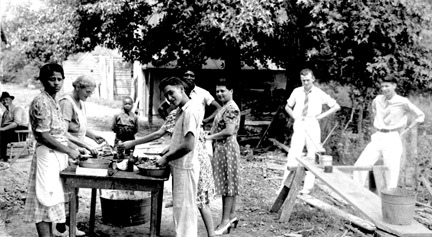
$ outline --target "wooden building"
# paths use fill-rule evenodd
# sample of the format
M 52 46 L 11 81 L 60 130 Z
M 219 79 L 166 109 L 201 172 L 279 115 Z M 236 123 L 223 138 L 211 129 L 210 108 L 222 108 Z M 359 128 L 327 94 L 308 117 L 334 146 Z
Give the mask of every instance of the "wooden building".
M 151 124 L 154 119 L 160 118 L 156 110 L 165 98 L 159 89 L 160 82 L 164 77 L 173 76 L 181 77 L 184 72 L 173 65 L 168 65 L 156 68 L 151 65 L 145 65 L 135 62 L 133 66 L 133 84 L 132 95 L 136 102 L 136 108 L 140 116 L 144 116 Z M 285 70 L 274 67 L 270 69 L 257 69 L 249 67 L 243 67 L 239 78 L 242 91 L 242 104 L 252 106 L 268 106 L 269 111 L 274 112 L 275 110 L 271 102 L 272 93 L 278 90 L 283 90 L 286 88 L 287 78 L 285 74 Z M 208 60 L 206 65 L 200 70 L 196 72 L 196 84 L 201 87 L 207 90 L 215 97 L 215 81 L 219 78 L 224 76 L 223 63 L 217 60 Z
M 132 64 L 124 61 L 120 55 L 115 50 L 111 50 L 101 47 L 97 47 L 95 50 L 89 53 L 83 53 L 71 56 L 65 61 L 63 63 L 65 74 L 65 82 L 63 88 L 63 92 L 68 92 L 73 90 L 72 82 L 78 77 L 82 75 L 88 75 L 96 79 L 97 87 L 93 96 L 99 98 L 113 100 L 120 100 L 125 96 L 131 96 L 132 68 Z

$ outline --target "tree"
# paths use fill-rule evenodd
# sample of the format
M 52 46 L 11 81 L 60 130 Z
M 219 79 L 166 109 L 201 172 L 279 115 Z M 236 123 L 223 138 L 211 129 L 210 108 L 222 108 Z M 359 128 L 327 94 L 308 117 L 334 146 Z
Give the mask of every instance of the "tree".
M 63 0 L 44 0 L 36 7 L 30 1 L 19 4 L 10 4 L 6 5 L 7 17 L 3 18 L 5 32 L 8 37 L 8 42 L 7 46 L 2 53 L 2 59 L 5 63 L 5 73 L 2 80 L 7 81 L 15 81 L 20 79 L 27 81 L 37 68 L 43 64 L 49 62 L 61 62 L 67 58 L 67 56 L 76 51 L 74 41 L 76 34 L 74 26 L 74 14 L 76 6 L 74 2 Z

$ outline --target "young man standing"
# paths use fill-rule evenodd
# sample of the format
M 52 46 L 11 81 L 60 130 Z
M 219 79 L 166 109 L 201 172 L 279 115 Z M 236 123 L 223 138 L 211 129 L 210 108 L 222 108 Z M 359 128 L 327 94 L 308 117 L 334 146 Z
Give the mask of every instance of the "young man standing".
M 179 108 L 176 115 L 176 120 L 168 152 L 158 159 L 157 164 L 163 166 L 169 163 L 171 170 L 172 178 L 173 214 L 176 237 L 196 237 L 198 233 L 197 218 L 197 187 L 200 168 L 198 157 L 196 150 L 203 116 L 201 106 L 193 100 L 190 100 L 185 90 L 185 83 L 178 78 L 172 77 L 161 81 L 160 88 L 169 102 Z
M 287 101 L 287 104 L 285 108 L 286 112 L 294 119 L 293 130 L 293 134 L 291 138 L 291 145 L 287 159 L 287 166 L 297 166 L 298 164 L 296 158 L 301 157 L 305 144 L 307 148 L 307 157 L 311 158 L 315 157 L 316 152 L 322 152 L 323 149 L 321 145 L 321 133 L 319 121 L 328 116 L 334 113 L 340 109 L 340 107 L 336 101 L 320 89 L 314 86 L 315 77 L 311 69 L 303 69 L 300 74 L 302 86 L 295 89 L 294 90 Z M 315 177 L 308 171 L 306 174 L 303 190 L 301 190 L 301 194 L 309 194 L 314 184 Z M 322 105 L 327 104 L 330 108 L 330 109 L 322 113 Z M 286 170 L 283 181 L 284 182 L 290 171 Z M 284 184 L 282 183 L 282 189 Z
M 206 113 L 205 112 L 207 108 L 212 108 L 212 113 L 207 117 L 203 119 L 204 125 L 212 121 L 217 112 L 221 107 L 211 94 L 206 90 L 196 85 L 195 82 L 196 77 L 194 72 L 190 70 L 186 70 L 182 77 L 182 81 L 186 83 L 191 91 L 190 94 L 190 98 L 196 100 L 202 107 L 202 113 Z M 158 109 L 158 111 L 161 116 L 166 118 L 169 114 L 176 107 L 171 105 L 165 100 Z
M 377 96 L 372 103 L 372 110 L 374 117 L 373 125 L 377 131 L 371 136 L 371 140 L 362 153 L 356 162 L 354 166 L 372 166 L 382 155 L 384 164 L 388 169 L 388 182 L 387 188 L 397 188 L 400 168 L 400 163 L 403 147 L 401 137 L 404 133 L 413 127 L 418 123 L 423 123 L 425 116 L 423 112 L 406 98 L 398 95 L 395 90 L 397 86 L 397 80 L 392 76 L 386 76 L 381 82 L 381 88 L 382 94 Z M 365 185 L 367 175 L 367 171 L 354 171 L 353 178 L 362 185 Z M 414 118 L 413 122 L 407 127 L 408 115 L 412 114 Z

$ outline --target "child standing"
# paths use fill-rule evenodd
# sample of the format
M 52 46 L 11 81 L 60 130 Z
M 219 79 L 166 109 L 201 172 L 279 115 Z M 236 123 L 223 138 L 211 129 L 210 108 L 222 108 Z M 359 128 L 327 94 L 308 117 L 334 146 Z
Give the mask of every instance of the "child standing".
M 114 120 L 112 126 L 112 130 L 116 135 L 114 143 L 114 146 L 117 146 L 120 141 L 126 141 L 135 139 L 135 135 L 138 131 L 138 117 L 133 113 L 131 111 L 133 104 L 133 99 L 130 97 L 125 97 L 123 100 L 122 112 L 114 116 Z M 134 147 L 125 150 L 125 154 L 128 155 L 133 153 Z
M 176 120 L 169 149 L 167 153 L 157 160 L 158 165 L 163 166 L 167 164 L 170 165 L 172 177 L 173 215 L 176 237 L 196 237 L 198 233 L 197 218 L 197 187 L 200 168 L 197 149 L 198 140 L 200 133 L 200 126 L 202 122 L 203 113 L 201 111 L 200 105 L 194 101 L 189 99 L 185 90 L 186 86 L 179 78 L 171 77 L 161 81 L 160 88 L 169 102 L 179 108 L 176 115 Z

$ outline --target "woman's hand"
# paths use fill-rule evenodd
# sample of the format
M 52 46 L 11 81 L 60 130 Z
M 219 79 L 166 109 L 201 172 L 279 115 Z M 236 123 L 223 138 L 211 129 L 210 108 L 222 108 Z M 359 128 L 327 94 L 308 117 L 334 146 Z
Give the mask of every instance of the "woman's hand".
M 88 151 L 91 155 L 96 156 L 98 154 L 98 150 L 95 148 L 88 146 L 90 147 L 86 147 L 86 151 L 87 149 L 86 154 L 87 152 Z
M 70 149 L 70 150 L 67 154 L 69 157 L 75 160 L 79 158 L 80 154 L 80 153 L 79 151 L 74 149 Z
M 81 155 L 86 155 L 91 153 L 89 152 L 88 151 L 86 148 L 79 147 L 78 150 L 79 151 Z
M 132 148 L 134 145 L 132 140 L 129 141 L 121 142 L 120 141 L 117 147 L 121 149 L 126 150 Z
M 104 142 L 106 142 L 106 140 L 102 137 L 98 135 L 95 135 L 93 139 L 94 139 L 96 143 L 101 144 Z

